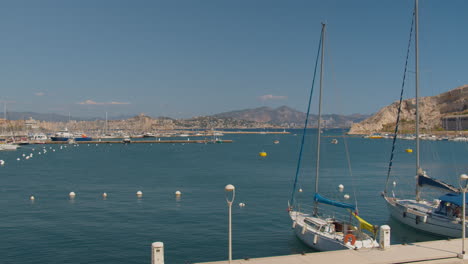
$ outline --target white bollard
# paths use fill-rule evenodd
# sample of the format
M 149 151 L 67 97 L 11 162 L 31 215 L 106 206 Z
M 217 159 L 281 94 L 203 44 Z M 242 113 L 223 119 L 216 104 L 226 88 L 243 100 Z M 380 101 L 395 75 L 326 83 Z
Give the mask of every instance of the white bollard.
M 153 243 L 152 244 L 152 260 L 151 264 L 164 264 L 164 244 L 161 242 L 155 242 Z
M 381 249 L 385 250 L 390 248 L 390 230 L 391 230 L 390 226 L 386 225 L 382 225 L 380 228 L 379 237 L 379 244 Z

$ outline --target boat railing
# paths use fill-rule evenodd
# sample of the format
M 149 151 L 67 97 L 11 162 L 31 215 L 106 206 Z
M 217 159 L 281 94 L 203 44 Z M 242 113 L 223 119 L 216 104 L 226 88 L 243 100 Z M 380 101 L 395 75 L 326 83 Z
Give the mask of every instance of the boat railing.
M 296 210 L 303 213 L 309 213 L 307 212 L 313 213 L 315 209 L 317 209 L 318 215 L 322 217 L 323 218 L 333 219 L 343 221 L 348 221 L 348 222 L 352 220 L 352 218 L 347 210 L 336 210 L 335 207 L 329 205 L 321 204 L 316 205 L 318 206 L 307 204 L 297 204 L 296 206 Z

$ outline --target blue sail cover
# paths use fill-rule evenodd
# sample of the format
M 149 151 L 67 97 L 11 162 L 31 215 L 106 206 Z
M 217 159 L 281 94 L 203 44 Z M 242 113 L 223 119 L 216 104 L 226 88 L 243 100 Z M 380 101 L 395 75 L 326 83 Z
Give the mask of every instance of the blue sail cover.
M 424 187 L 424 186 L 440 190 L 446 192 L 450 192 L 457 193 L 459 190 L 453 186 L 436 179 L 434 179 L 426 175 L 419 175 L 418 178 L 418 185 L 422 187 Z
M 439 197 L 439 201 L 440 200 L 444 202 L 448 202 L 456 205 L 461 206 L 463 205 L 463 194 L 461 193 L 453 194 L 455 193 L 450 193 Z M 465 195 L 467 203 L 468 203 L 468 193 L 465 194 Z
M 317 202 L 330 205 L 337 207 L 344 208 L 348 209 L 355 210 L 355 206 L 354 205 L 336 201 L 326 198 L 318 194 L 315 194 L 314 199 Z

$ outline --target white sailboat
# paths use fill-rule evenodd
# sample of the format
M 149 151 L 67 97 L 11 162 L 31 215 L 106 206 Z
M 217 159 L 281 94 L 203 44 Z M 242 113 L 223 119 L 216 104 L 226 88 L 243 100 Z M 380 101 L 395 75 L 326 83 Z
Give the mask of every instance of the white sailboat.
M 462 233 L 462 215 L 460 214 L 463 203 L 463 196 L 458 188 L 455 187 L 436 179 L 429 177 L 420 165 L 420 148 L 419 143 L 420 139 L 419 126 L 420 119 L 419 114 L 419 88 L 418 49 L 418 0 L 415 0 L 415 9 L 414 13 L 415 29 L 415 42 L 416 102 L 416 135 L 415 139 L 416 143 L 416 193 L 414 199 L 397 198 L 393 189 L 390 196 L 389 183 L 389 179 L 393 155 L 391 156 L 388 175 L 384 192 L 382 193 L 392 217 L 402 223 L 419 230 L 438 235 L 448 237 L 460 237 Z M 438 190 L 447 194 L 432 200 L 421 199 L 421 191 L 423 187 L 434 189 Z M 395 127 L 397 132 L 398 126 Z
M 13 133 L 12 131 L 11 142 L 5 140 L 5 141 L 0 142 L 0 151 L 10 151 L 15 150 L 19 148 L 19 145 L 15 144 L 15 139 Z M 4 119 L 9 125 L 8 121 L 7 116 L 6 102 L 4 102 Z
M 313 208 L 306 210 L 302 206 L 295 204 L 294 195 L 296 189 L 297 177 L 300 165 L 300 161 L 302 156 L 302 149 L 304 142 L 304 135 L 303 137 L 299 158 L 298 169 L 296 173 L 296 180 L 294 184 L 293 193 L 288 209 L 290 217 L 293 223 L 292 226 L 297 237 L 309 246 L 317 250 L 322 251 L 349 249 L 372 248 L 379 246 L 377 242 L 368 234 L 363 231 L 370 232 L 375 238 L 376 232 L 376 227 L 368 223 L 357 215 L 356 205 L 354 205 L 329 199 L 320 194 L 318 184 L 320 160 L 321 114 L 322 88 L 324 51 L 325 24 L 322 24 L 321 41 L 319 48 L 321 47 L 321 69 L 318 120 L 316 173 L 315 186 L 315 192 Z M 326 216 L 325 211 L 318 207 L 320 205 L 332 206 L 333 211 L 331 216 Z M 345 212 L 342 218 L 338 216 L 340 210 Z M 306 116 L 309 117 L 310 105 L 311 102 L 309 98 L 309 108 Z M 306 119 L 305 128 L 307 128 L 308 117 Z M 296 191 L 301 192 L 301 188 Z M 303 131 L 305 136 L 306 129 Z
M 19 148 L 19 146 L 14 144 L 8 143 L 0 143 L 0 151 L 10 151 L 15 150 Z

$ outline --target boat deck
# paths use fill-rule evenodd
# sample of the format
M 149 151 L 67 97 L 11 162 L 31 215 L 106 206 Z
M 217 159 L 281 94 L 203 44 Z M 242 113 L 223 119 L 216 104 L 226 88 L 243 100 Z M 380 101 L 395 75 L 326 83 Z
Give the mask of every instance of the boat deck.
M 392 245 L 388 250 L 374 249 L 348 250 L 344 250 L 312 253 L 260 258 L 244 259 L 233 260 L 232 264 L 281 264 L 286 263 L 291 264 L 314 263 L 342 263 L 345 259 L 347 264 L 373 264 L 377 263 L 381 264 L 398 263 L 468 263 L 468 260 L 457 259 L 457 255 L 461 250 L 462 243 L 461 239 L 453 239 L 451 240 L 441 240 L 408 244 L 404 245 Z M 226 264 L 230 261 L 218 261 L 216 262 L 207 262 L 198 264 Z M 235 248 L 233 254 L 236 255 Z

